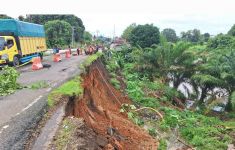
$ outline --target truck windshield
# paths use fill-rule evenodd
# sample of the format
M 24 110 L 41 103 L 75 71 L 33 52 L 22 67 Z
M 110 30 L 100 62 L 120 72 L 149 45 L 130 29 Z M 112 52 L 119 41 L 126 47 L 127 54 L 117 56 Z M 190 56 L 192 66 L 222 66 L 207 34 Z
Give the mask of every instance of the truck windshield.
M 5 41 L 3 37 L 0 37 L 0 51 L 3 50 L 4 50 L 4 45 Z

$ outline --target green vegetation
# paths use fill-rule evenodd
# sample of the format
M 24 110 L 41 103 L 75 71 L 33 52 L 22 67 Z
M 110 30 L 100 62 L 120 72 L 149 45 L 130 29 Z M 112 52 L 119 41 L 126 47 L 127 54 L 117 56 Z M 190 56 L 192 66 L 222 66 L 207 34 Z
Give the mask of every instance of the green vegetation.
M 20 17 L 20 20 L 33 23 L 45 25 L 50 21 L 52 21 L 59 20 L 64 22 L 69 23 L 70 27 L 70 32 L 72 32 L 72 26 L 74 29 L 74 38 L 75 42 L 78 42 L 83 41 L 83 34 L 85 30 L 85 28 L 81 19 L 74 15 L 40 15 L 30 14 L 25 17 L 27 18 Z M 58 34 L 54 33 L 56 35 L 65 34 L 65 35 L 67 34 L 66 30 L 62 30 L 63 26 L 60 26 L 62 27 L 58 30 L 57 28 L 52 28 L 53 32 L 58 32 L 56 33 Z M 46 37 L 50 40 L 48 41 L 53 40 L 55 41 L 58 37 L 57 35 L 49 38 L 48 36 Z M 71 40 L 71 35 L 70 33 L 70 37 L 65 36 L 64 38 L 66 38 L 65 41 L 67 41 Z M 69 46 L 67 45 L 62 45 L 68 43 L 58 43 L 58 46 Z M 53 45 L 48 45 L 48 47 L 55 46 Z M 46 43 L 49 44 L 51 44 L 51 42 Z M 59 36 L 60 39 L 62 36 Z M 59 31 L 62 33 L 58 33 Z M 66 31 L 65 32 L 61 32 L 62 31 Z M 47 27 L 50 28 L 50 27 L 51 26 Z
M 228 35 L 235 36 L 235 23 L 228 32 Z
M 2 14 L 0 15 L 0 19 L 12 19 L 12 18 L 6 15 Z
M 190 30 L 186 32 L 181 32 L 181 38 L 182 40 L 194 43 L 196 43 L 200 42 L 201 38 L 201 35 L 200 30 L 196 29 L 192 29 L 194 30 Z
M 131 29 L 131 33 L 129 39 L 130 43 L 136 46 L 139 46 L 143 48 L 148 47 L 149 47 L 154 44 L 158 44 L 160 41 L 160 33 L 158 28 L 152 25 L 147 24 L 145 25 L 139 25 Z
M 159 150 L 167 150 L 167 145 L 166 140 L 162 139 L 161 138 L 159 142 L 160 142 L 158 149 Z
M 71 30 L 72 26 L 68 23 L 64 21 L 56 20 L 52 20 L 54 21 L 48 21 L 45 25 L 45 30 L 47 37 L 47 45 L 50 47 L 52 47 L 56 45 L 59 47 L 60 46 L 69 45 L 71 41 L 71 35 L 72 31 Z
M 55 143 L 56 148 L 59 150 L 63 150 L 66 146 L 70 140 L 74 133 L 76 129 L 76 125 L 72 122 L 71 121 L 69 118 L 65 118 L 62 123 L 61 126 L 61 130 L 57 130 L 59 131 L 56 139 L 54 143 Z
M 145 47 L 130 41 L 131 47 L 124 47 L 119 51 L 112 50 L 111 53 L 104 54 L 103 59 L 106 67 L 112 77 L 110 81 L 113 85 L 118 84 L 116 77 L 120 75 L 126 85 L 125 93 L 132 99 L 135 106 L 129 105 L 122 106 L 121 112 L 126 112 L 129 117 L 135 124 L 149 126 L 148 130 L 151 135 L 155 137 L 160 137 L 160 145 L 159 149 L 166 149 L 168 137 L 161 137 L 162 133 L 170 135 L 175 134 L 179 138 L 185 141 L 185 143 L 199 150 L 212 150 L 214 149 L 223 150 L 227 149 L 228 145 L 234 143 L 235 123 L 234 116 L 235 108 L 235 38 L 230 35 L 218 35 L 213 38 L 207 33 L 201 35 L 200 31 L 196 29 L 182 33 L 182 37 L 176 43 L 172 43 L 165 35 L 160 37 L 160 43 L 152 44 Z M 160 111 L 163 115 L 163 119 L 148 119 L 135 111 L 144 107 L 150 107 Z M 191 92 L 186 89 L 187 95 L 183 94 L 178 89 L 183 82 L 191 85 Z M 188 111 L 186 107 L 186 99 L 194 101 L 193 107 Z M 221 106 L 225 108 L 225 112 L 214 112 L 213 109 L 216 106 Z M 152 116 L 153 113 L 145 112 L 147 116 Z M 224 98 L 228 98 L 228 103 L 224 104 Z M 143 42 L 147 39 L 140 39 L 139 43 Z M 227 121 L 219 119 L 225 117 Z M 221 97 L 222 94 L 226 97 Z
M 111 77 L 110 82 L 116 89 L 120 89 L 120 83 L 116 78 L 112 78 Z
M 103 53 L 98 52 L 95 54 L 91 55 L 80 65 L 80 69 L 86 70 L 84 69 L 89 66 L 96 60 L 103 55 L 101 54 Z
M 58 88 L 52 91 L 48 97 L 48 106 L 51 107 L 55 105 L 58 101 L 59 100 L 58 97 L 63 96 L 77 96 L 81 94 L 82 94 L 83 90 L 83 88 L 81 86 L 81 80 L 80 76 L 79 76 L 65 83 Z
M 29 88 L 33 89 L 37 89 L 46 88 L 49 86 L 47 82 L 45 81 L 40 81 L 36 82 L 30 85 Z
M 138 125 L 142 125 L 144 124 L 143 120 L 139 117 L 137 112 L 136 111 L 136 107 L 133 105 L 126 104 L 122 104 L 120 111 L 122 113 L 126 112 L 129 119 L 133 121 L 134 123 Z
M 80 84 L 81 80 L 80 77 L 76 77 L 76 78 L 65 83 L 57 89 L 54 91 L 63 95 L 71 96 L 73 95 L 77 95 L 81 94 L 82 90 L 81 86 L 80 88 Z
M 218 93 L 213 91 L 216 88 L 225 89 L 229 94 L 229 102 L 226 107 L 226 110 L 235 110 L 231 106 L 231 95 L 235 88 L 234 64 L 235 50 L 233 44 L 227 45 L 228 47 L 221 49 L 221 45 L 215 49 L 208 47 L 213 39 L 209 41 L 208 45 L 195 45 L 189 42 L 180 41 L 175 44 L 169 43 L 162 37 L 161 43 L 157 45 L 153 45 L 149 48 L 123 48 L 123 52 L 113 53 L 113 59 L 107 59 L 107 69 L 112 72 L 118 71 L 120 72 L 124 71 L 124 75 L 127 80 L 127 87 L 130 82 L 132 84 L 139 79 L 144 80 L 148 80 L 155 83 L 162 84 L 168 87 L 171 81 L 175 90 L 183 83 L 190 83 L 193 87 L 193 93 L 188 93 L 190 98 L 193 98 L 199 105 L 199 107 L 207 105 L 216 100 L 214 98 Z M 125 73 L 126 67 L 130 67 L 132 65 L 132 69 Z M 182 94 L 176 94 L 182 98 Z M 209 99 L 213 99 L 206 102 L 205 99 Z M 194 96 L 199 97 L 197 100 Z M 128 81 L 129 77 L 132 81 Z M 132 79 L 134 75 L 135 80 Z M 201 89 L 201 93 L 198 89 Z M 223 41 L 218 43 L 223 43 Z
M 164 107 L 162 110 L 165 114 L 164 119 L 160 124 L 161 129 L 165 130 L 170 129 L 178 128 L 180 134 L 187 142 L 195 147 L 200 150 L 205 150 L 203 149 L 209 150 L 218 149 L 226 149 L 228 144 L 232 143 L 232 138 L 229 134 L 231 131 L 235 133 L 235 130 L 227 130 L 224 122 L 214 117 L 207 117 L 203 115 L 194 112 L 188 111 L 179 111 L 169 108 Z
M 213 49 L 222 49 L 235 48 L 235 38 L 229 35 L 226 35 L 220 34 L 216 36 L 215 37 L 210 39 L 208 42 L 208 48 Z
M 22 87 L 17 83 L 17 79 L 19 76 L 19 74 L 15 68 L 11 67 L 4 67 L 1 72 L 0 75 L 0 94 L 1 96 L 11 94 L 13 93 L 18 89 Z
M 175 43 L 178 39 L 178 38 L 174 29 L 168 28 L 164 29 L 161 33 L 167 40 L 169 42 Z
M 85 31 L 83 35 L 84 41 L 84 42 L 88 43 L 86 42 L 91 42 L 92 40 L 92 35 L 87 31 Z
M 130 25 L 123 31 L 122 38 L 127 39 L 125 40 L 130 41 L 131 35 L 134 28 L 136 28 L 137 25 L 134 23 Z

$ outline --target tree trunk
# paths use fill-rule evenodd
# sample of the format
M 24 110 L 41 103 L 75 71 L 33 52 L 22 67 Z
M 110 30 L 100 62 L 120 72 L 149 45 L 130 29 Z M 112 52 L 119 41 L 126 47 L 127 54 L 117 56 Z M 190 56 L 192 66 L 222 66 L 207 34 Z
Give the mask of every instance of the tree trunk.
M 201 94 L 198 104 L 201 105 L 205 102 L 203 101 L 206 97 L 207 92 L 206 88 L 203 88 Z
M 177 89 L 178 89 L 179 84 L 180 86 L 180 81 L 181 80 L 177 79 L 173 81 L 173 87 Z
M 228 102 L 225 107 L 225 111 L 232 112 L 230 111 L 234 111 L 232 110 L 235 109 L 235 108 L 233 108 L 232 109 L 232 104 L 231 99 L 232 91 L 230 91 L 229 94 Z
M 229 97 L 228 102 L 225 107 L 225 111 L 230 112 L 232 111 L 232 106 L 231 99 Z

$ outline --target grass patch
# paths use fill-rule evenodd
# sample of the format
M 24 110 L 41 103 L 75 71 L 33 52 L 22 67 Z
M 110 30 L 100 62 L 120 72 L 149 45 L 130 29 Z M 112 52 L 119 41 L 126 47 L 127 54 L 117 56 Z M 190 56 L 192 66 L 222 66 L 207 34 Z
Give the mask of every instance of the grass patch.
M 66 96 L 73 96 L 73 95 L 77 96 L 81 94 L 82 94 L 83 90 L 82 86 L 81 85 L 81 77 L 79 76 L 65 83 L 58 88 L 54 90 L 49 94 L 48 99 L 48 105 L 49 107 L 54 106 L 57 102 L 58 97 L 63 96 L 61 95 Z
M 32 89 L 36 90 L 37 89 L 45 88 L 49 87 L 49 84 L 45 81 L 39 81 L 37 82 L 36 82 L 30 85 L 29 88 Z
M 55 92 L 63 95 L 70 96 L 74 95 L 78 95 L 82 93 L 82 89 L 80 85 L 81 84 L 81 80 L 80 76 L 77 77 L 65 83 L 54 91 Z
M 159 144 L 158 150 L 167 150 L 167 145 L 166 140 L 162 139 L 160 139 Z
M 102 53 L 100 52 L 96 52 L 98 53 L 88 56 L 88 58 L 80 65 L 80 69 L 84 70 L 84 69 L 92 64 L 92 62 L 93 62 L 99 58 L 101 55 L 102 57 Z
M 63 122 L 62 121 L 61 129 L 60 129 L 57 137 L 55 143 L 57 149 L 60 150 L 64 149 L 72 136 L 72 135 L 74 132 L 76 128 L 76 127 L 73 123 L 72 124 L 68 118 L 65 118 Z

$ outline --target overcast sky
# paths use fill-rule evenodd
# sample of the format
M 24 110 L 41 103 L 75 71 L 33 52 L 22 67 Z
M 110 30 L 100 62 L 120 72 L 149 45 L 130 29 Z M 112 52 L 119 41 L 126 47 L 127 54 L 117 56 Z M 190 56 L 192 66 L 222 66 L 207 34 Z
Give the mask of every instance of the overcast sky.
M 178 35 L 183 31 L 196 28 L 201 30 L 202 33 L 207 32 L 213 35 L 220 33 L 226 33 L 235 22 L 235 0 L 13 0 L 1 2 L 1 14 L 6 14 L 13 17 L 18 17 L 19 15 L 32 14 L 74 14 L 82 19 L 87 31 L 95 34 L 98 30 L 99 34 L 112 37 L 114 33 L 114 26 L 115 28 L 115 35 L 119 36 L 127 26 L 133 23 L 141 24 L 152 23 L 161 29 L 170 28 L 175 29 Z

